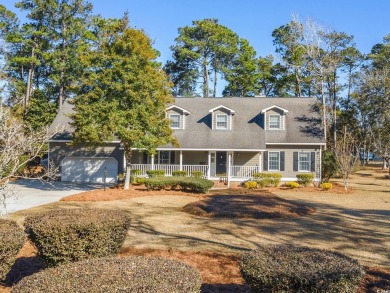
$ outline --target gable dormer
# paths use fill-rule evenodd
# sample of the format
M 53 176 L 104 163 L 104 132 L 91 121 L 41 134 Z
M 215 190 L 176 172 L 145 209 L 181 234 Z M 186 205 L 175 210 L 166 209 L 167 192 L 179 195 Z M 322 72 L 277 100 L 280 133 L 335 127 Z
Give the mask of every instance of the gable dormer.
M 221 130 L 231 130 L 232 128 L 232 117 L 235 113 L 235 111 L 229 108 L 222 105 L 219 106 L 209 110 L 209 113 L 211 113 L 212 119 L 212 129 Z
M 167 117 L 171 120 L 171 124 L 170 125 L 172 129 L 185 129 L 185 117 L 190 114 L 190 112 L 183 108 L 179 107 L 175 105 L 172 105 L 166 109 L 166 113 Z
M 285 118 L 288 112 L 288 110 L 280 107 L 276 105 L 273 105 L 273 106 L 266 108 L 261 111 L 262 114 L 264 114 L 264 125 L 266 130 L 285 130 Z

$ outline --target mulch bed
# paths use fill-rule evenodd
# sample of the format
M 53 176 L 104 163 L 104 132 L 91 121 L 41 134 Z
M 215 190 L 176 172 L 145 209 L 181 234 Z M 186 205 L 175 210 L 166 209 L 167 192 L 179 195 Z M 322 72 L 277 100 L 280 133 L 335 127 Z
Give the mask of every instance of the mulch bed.
M 201 293 L 208 293 L 220 292 L 224 293 L 231 292 L 246 293 L 250 292 L 248 286 L 244 282 L 237 264 L 238 255 L 234 254 L 225 254 L 209 252 L 195 252 L 171 250 L 147 249 L 125 248 L 120 253 L 120 257 L 137 255 L 142 256 L 156 256 L 179 260 L 197 268 L 200 272 L 202 277 L 203 283 Z M 27 241 L 19 254 L 17 261 L 8 277 L 6 285 L 0 285 L 0 293 L 9 293 L 11 290 L 12 283 L 18 283 L 22 278 L 45 268 L 44 264 L 38 256 L 35 248 Z M 375 267 L 366 268 L 367 272 L 357 292 L 358 293 L 371 292 L 369 293 L 386 292 L 390 290 L 390 269 Z

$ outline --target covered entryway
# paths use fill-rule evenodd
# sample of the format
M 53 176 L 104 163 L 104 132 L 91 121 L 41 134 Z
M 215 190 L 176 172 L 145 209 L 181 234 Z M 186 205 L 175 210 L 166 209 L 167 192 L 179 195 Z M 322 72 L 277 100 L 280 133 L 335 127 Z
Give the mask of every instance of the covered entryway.
M 227 170 L 226 166 L 227 160 L 227 152 L 216 152 L 216 174 L 219 175 L 226 175 Z
M 61 181 L 82 182 L 103 183 L 105 177 L 107 183 L 115 183 L 117 179 L 118 171 L 118 163 L 116 159 L 111 157 L 98 158 L 94 157 L 67 157 L 62 161 L 61 172 Z

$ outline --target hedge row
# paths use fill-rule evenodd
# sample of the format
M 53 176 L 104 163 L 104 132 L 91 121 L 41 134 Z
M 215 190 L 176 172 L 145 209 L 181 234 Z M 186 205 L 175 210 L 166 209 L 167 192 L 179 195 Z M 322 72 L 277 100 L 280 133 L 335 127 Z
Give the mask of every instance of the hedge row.
M 168 188 L 175 189 L 189 190 L 195 192 L 205 193 L 214 185 L 213 181 L 201 178 L 193 177 L 175 177 L 158 177 L 145 179 L 144 183 L 148 190 L 159 190 Z
M 304 247 L 296 247 L 289 245 L 278 245 L 274 246 L 265 246 L 242 255 L 239 264 L 242 274 L 246 282 L 251 288 L 253 292 L 356 292 L 358 286 L 364 274 L 364 271 L 357 261 L 346 256 L 335 252 Z
M 146 171 L 146 172 L 149 178 L 151 178 L 165 176 L 165 171 L 163 170 L 150 170 Z
M 37 248 L 41 257 L 51 266 L 61 263 L 71 262 L 94 257 L 101 257 L 116 254 L 119 250 L 125 238 L 130 222 L 129 217 L 120 211 L 91 209 L 72 209 L 70 210 L 57 210 L 42 212 L 26 218 L 25 223 L 26 232 L 31 240 Z
M 0 280 L 4 280 L 11 267 L 15 261 L 18 253 L 22 247 L 26 238 L 22 228 L 19 227 L 16 222 L 10 220 L 0 219 Z
M 280 184 L 282 176 L 282 174 L 278 173 L 254 173 L 253 176 L 255 182 L 256 180 L 258 187 L 262 188 L 271 186 L 276 187 Z
M 202 282 L 198 271 L 190 266 L 177 261 L 160 258 L 134 257 L 126 258 L 104 258 L 87 260 L 51 268 L 22 279 L 11 291 L 15 293 L 48 292 L 119 292 L 200 292 Z

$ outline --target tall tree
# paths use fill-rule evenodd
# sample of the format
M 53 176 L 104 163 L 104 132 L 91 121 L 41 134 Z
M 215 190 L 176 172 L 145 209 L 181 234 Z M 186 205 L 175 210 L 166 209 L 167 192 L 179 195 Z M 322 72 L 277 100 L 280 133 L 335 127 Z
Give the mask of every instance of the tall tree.
M 73 101 L 75 108 L 75 113 L 72 117 L 75 129 L 73 142 L 92 145 L 101 144 L 105 141 L 115 138 L 121 140 L 126 158 L 126 166 L 125 189 L 129 189 L 132 152 L 132 148 L 145 149 L 153 154 L 158 145 L 174 141 L 169 121 L 166 117 L 165 110 L 168 103 L 172 102 L 170 83 L 168 82 L 167 77 L 155 60 L 157 56 L 156 51 L 152 48 L 150 39 L 141 31 L 129 27 L 127 17 L 120 20 L 109 20 L 97 19 L 95 40 L 91 50 L 85 52 L 81 60 L 87 69 L 83 75 L 79 77 L 78 92 Z
M 210 81 L 213 80 L 213 89 L 212 91 L 214 98 L 216 94 L 218 75 L 224 72 L 227 66 L 231 61 L 237 52 L 239 39 L 237 35 L 228 28 L 219 24 L 217 19 L 206 19 L 198 21 L 193 21 L 193 26 L 186 26 L 178 29 L 179 35 L 175 40 L 176 44 L 172 47 L 174 62 L 181 64 L 185 63 L 190 65 L 191 70 L 197 69 L 197 74 L 192 77 L 202 78 L 202 85 L 203 97 L 208 97 L 210 94 Z M 210 74 L 214 75 L 210 78 Z

